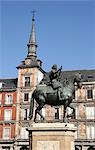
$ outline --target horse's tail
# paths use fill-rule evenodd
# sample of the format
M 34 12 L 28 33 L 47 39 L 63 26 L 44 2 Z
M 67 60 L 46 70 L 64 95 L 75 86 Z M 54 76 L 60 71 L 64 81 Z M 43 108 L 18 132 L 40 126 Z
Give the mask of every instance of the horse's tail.
M 31 120 L 33 116 L 34 104 L 34 97 L 32 93 L 32 95 L 30 104 L 29 117 Z

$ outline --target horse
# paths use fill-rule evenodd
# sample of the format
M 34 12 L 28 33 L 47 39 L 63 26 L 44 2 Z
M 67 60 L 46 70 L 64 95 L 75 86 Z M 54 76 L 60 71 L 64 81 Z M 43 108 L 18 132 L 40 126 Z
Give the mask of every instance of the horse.
M 77 74 L 72 77 L 74 78 L 69 78 L 71 79 L 67 82 L 66 83 L 64 87 L 63 84 L 59 83 L 61 84 L 60 93 L 61 100 L 59 99 L 58 94 L 58 89 L 53 89 L 53 87 L 51 86 L 49 86 L 45 84 L 41 84 L 37 85 L 36 89 L 33 91 L 30 104 L 30 109 L 29 118 L 31 119 L 33 117 L 34 101 L 35 99 L 38 105 L 35 111 L 34 120 L 34 122 L 37 122 L 36 117 L 37 119 L 37 115 L 38 113 L 43 121 L 45 119 L 41 113 L 42 112 L 40 112 L 43 107 L 47 104 L 47 105 L 56 106 L 64 105 L 64 111 L 63 122 L 67 122 L 66 119 L 67 121 L 66 111 L 67 107 L 71 107 L 73 109 L 70 105 L 74 97 L 75 89 L 75 87 L 80 88 L 81 88 L 81 81 L 82 77 L 80 73 Z

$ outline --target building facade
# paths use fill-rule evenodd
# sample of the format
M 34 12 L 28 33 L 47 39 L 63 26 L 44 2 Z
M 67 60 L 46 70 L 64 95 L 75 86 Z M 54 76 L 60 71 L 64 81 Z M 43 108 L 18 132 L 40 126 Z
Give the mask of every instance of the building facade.
M 30 102 L 32 93 L 36 87 L 44 77 L 45 73 L 45 72 L 42 68 L 42 64 L 41 60 L 38 59 L 36 51 L 37 51 L 36 35 L 35 30 L 35 21 L 34 16 L 33 14 L 32 23 L 32 29 L 30 35 L 28 46 L 28 52 L 26 57 L 18 67 L 17 66 L 18 72 L 18 79 L 1 79 L 0 82 L 0 150 L 28 150 L 29 146 L 28 132 L 26 130 L 30 123 L 29 118 L 29 114 Z M 73 71 L 65 71 L 61 72 L 61 79 L 62 83 L 69 79 L 69 78 L 77 73 L 81 73 L 83 77 L 81 90 L 79 89 L 75 90 L 75 96 L 73 100 L 72 105 L 75 111 L 73 115 L 69 116 L 72 112 L 72 108 L 68 108 L 67 111 L 69 118 L 68 118 L 71 123 L 74 123 L 77 128 L 77 131 L 75 137 L 75 150 L 94 150 L 95 148 L 95 70 L 77 70 Z M 63 118 L 63 114 L 64 106 L 57 107 L 45 106 L 42 110 L 43 115 L 47 121 L 47 122 L 58 121 L 62 122 Z M 40 122 L 40 118 L 38 115 L 38 119 Z M 35 101 L 35 108 L 37 104 Z
M 16 126 L 16 111 L 17 95 L 17 89 L 16 91 L 17 83 L 17 79 L 3 79 L 1 80 L 0 81 L 0 150 L 3 149 L 9 150 L 13 149 L 14 145 L 15 134 Z
M 95 148 L 95 70 L 78 70 L 76 71 L 72 71 L 67 73 L 63 73 L 66 75 L 67 78 L 68 74 L 70 74 L 81 73 L 83 77 L 82 78 L 82 85 L 81 89 L 79 89 L 75 90 L 75 98 L 73 100 L 72 104 L 75 109 L 75 117 L 71 118 L 69 118 L 70 122 L 74 123 L 77 128 L 75 144 L 76 150 L 90 150 L 90 149 L 94 150 Z

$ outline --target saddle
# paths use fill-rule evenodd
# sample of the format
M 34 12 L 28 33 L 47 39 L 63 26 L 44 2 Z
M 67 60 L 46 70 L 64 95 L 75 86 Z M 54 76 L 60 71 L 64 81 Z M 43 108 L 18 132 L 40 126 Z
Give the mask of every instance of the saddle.
M 53 87 L 51 86 L 47 86 L 46 94 L 47 93 L 48 94 L 52 94 L 57 93 L 57 89 L 53 89 Z

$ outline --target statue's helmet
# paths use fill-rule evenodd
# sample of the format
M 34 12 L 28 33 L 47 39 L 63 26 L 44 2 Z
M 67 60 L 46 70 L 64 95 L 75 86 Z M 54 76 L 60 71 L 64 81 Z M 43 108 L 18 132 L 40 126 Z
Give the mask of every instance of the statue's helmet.
M 52 69 L 56 69 L 57 71 L 57 65 L 55 63 L 52 67 Z

